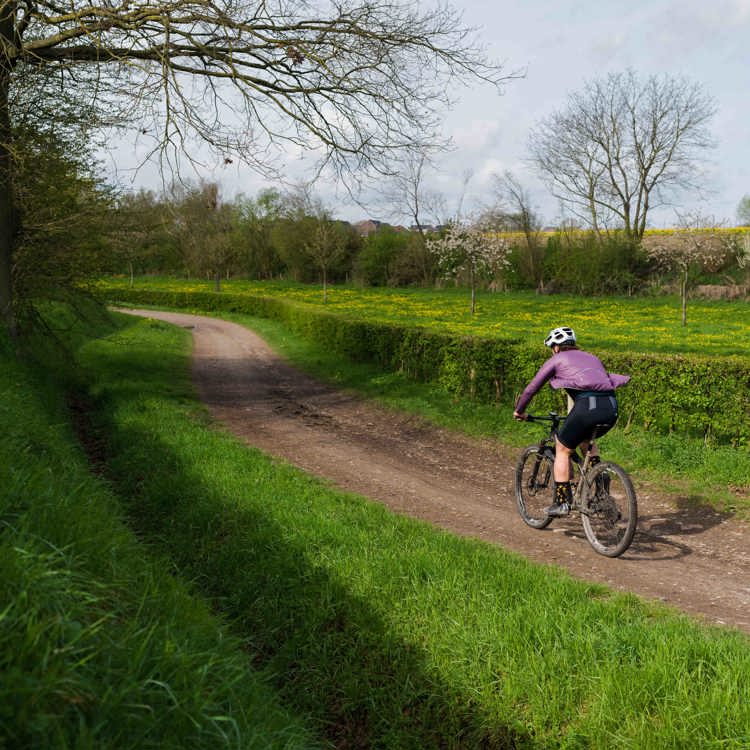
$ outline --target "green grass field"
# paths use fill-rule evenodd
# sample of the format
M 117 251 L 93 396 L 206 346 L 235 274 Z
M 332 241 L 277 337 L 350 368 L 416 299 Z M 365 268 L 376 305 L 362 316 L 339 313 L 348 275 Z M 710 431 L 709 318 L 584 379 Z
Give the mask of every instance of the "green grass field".
M 285 705 L 311 720 L 321 736 L 339 747 L 420 748 L 742 748 L 750 742 L 750 708 L 745 677 L 750 667 L 750 650 L 746 636 L 695 624 L 685 617 L 529 563 L 496 547 L 460 538 L 388 512 L 380 505 L 343 493 L 244 446 L 206 422 L 186 381 L 188 333 L 156 322 L 139 320 L 84 347 L 80 361 L 91 381 L 99 434 L 106 437 L 110 477 L 140 538 L 162 556 L 177 575 L 193 582 L 215 611 L 220 611 L 255 662 L 271 675 Z
M 480 293 L 476 315 L 470 315 L 468 290 L 462 289 L 439 290 L 338 287 L 329 287 L 325 309 L 355 318 L 408 324 L 469 335 L 508 335 L 540 345 L 550 329 L 559 325 L 571 325 L 584 346 L 593 349 L 678 353 L 708 353 L 720 356 L 733 355 L 750 356 L 750 303 L 739 301 L 691 300 L 688 307 L 688 326 L 681 326 L 679 298 L 673 297 L 635 297 L 585 298 L 567 295 L 544 296 L 531 293 Z M 226 293 L 277 296 L 323 308 L 323 293 L 319 286 L 284 283 L 231 281 L 221 284 Z M 213 283 L 159 278 L 139 278 L 137 288 L 211 291 Z M 107 279 L 107 283 L 128 287 L 125 280 Z
M 535 565 L 497 547 L 456 537 L 391 513 L 376 503 L 346 494 L 241 444 L 210 423 L 189 382 L 189 333 L 159 322 L 120 317 L 117 329 L 100 322 L 76 335 L 78 380 L 70 383 L 95 472 L 77 442 L 59 380 L 64 369 L 45 356 L 45 368 L 21 365 L 0 339 L 0 406 L 6 428 L 0 441 L 0 571 L 0 655 L 0 747 L 255 747 L 578 749 L 746 748 L 750 746 L 750 643 L 744 634 L 702 625 L 662 607 L 572 579 L 558 570 Z M 401 399 L 458 422 L 475 416 L 470 407 L 429 400 L 420 387 L 360 366 L 343 366 L 266 320 L 281 347 L 342 383 L 358 379 L 378 397 Z

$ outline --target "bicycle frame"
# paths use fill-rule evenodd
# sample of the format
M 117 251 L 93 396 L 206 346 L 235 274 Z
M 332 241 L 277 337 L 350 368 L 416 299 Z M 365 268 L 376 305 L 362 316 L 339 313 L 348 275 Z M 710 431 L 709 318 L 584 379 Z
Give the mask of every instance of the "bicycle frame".
M 571 509 L 580 514 L 586 539 L 598 553 L 611 557 L 619 556 L 628 548 L 636 531 L 637 521 L 637 500 L 631 480 L 623 468 L 610 461 L 600 461 L 595 465 L 591 465 L 591 449 L 598 434 L 599 425 L 595 425 L 587 445 L 582 446 L 583 458 L 576 449 L 571 454 L 570 475 L 572 494 Z M 546 528 L 555 516 L 548 513 L 543 504 L 554 486 L 553 479 L 557 437 L 560 424 L 567 418 L 551 411 L 548 416 L 527 415 L 528 422 L 550 422 L 550 430 L 539 442 L 524 449 L 516 466 L 515 483 L 516 502 L 521 516 L 526 524 L 538 530 Z
M 549 416 L 539 416 L 528 414 L 526 421 L 533 422 L 551 422 L 549 434 L 540 440 L 538 457 L 533 468 L 531 478 L 536 481 L 539 468 L 541 464 L 542 455 L 545 451 L 549 451 L 554 455 L 556 451 L 556 439 L 559 428 L 566 418 L 553 411 L 549 412 Z M 596 429 L 594 429 L 584 457 L 580 456 L 576 448 L 571 455 L 571 461 L 578 465 L 581 477 L 584 481 L 587 497 L 590 484 L 587 478 L 587 474 L 590 463 L 591 449 L 597 435 Z M 584 496 L 578 482 L 573 489 L 573 509 L 585 513 Z M 573 478 L 573 469 L 571 465 L 571 481 Z

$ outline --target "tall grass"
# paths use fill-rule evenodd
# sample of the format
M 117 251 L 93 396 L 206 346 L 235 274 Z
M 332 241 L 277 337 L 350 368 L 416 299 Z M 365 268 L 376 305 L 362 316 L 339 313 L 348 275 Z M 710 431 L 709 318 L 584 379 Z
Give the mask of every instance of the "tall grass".
M 66 381 L 66 361 L 59 345 L 44 349 L 46 362 L 54 361 L 54 382 L 38 367 L 18 362 L 7 339 L 0 336 L 0 565 L 0 748 L 176 748 L 311 748 L 317 743 L 302 719 L 284 708 L 263 674 L 253 671 L 242 640 L 232 635 L 188 583 L 175 576 L 174 566 L 150 545 L 139 541 L 125 522 L 121 507 L 108 482 L 91 473 L 89 462 L 74 434 L 60 381 Z M 55 326 L 80 341 L 93 333 L 68 324 L 73 320 L 59 313 Z
M 248 447 L 210 425 L 196 408 L 185 379 L 188 346 L 182 334 L 160 323 L 138 320 L 116 335 L 87 344 L 80 359 L 90 376 L 99 434 L 106 437 L 109 473 L 121 495 L 130 499 L 127 514 L 143 539 L 168 558 L 173 569 L 196 586 L 231 623 L 234 634 L 270 675 L 286 703 L 309 716 L 336 746 L 386 748 L 743 748 L 750 744 L 750 707 L 745 679 L 750 669 L 748 638 L 737 633 L 702 627 L 682 616 L 532 564 L 492 546 L 454 536 L 388 512 L 379 505 L 336 490 Z

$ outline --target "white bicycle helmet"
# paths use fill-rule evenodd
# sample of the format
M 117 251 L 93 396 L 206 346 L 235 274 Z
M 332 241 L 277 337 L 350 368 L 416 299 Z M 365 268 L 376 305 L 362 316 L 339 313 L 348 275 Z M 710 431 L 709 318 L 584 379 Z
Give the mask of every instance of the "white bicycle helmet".
M 552 330 L 545 339 L 544 345 L 550 347 L 556 344 L 561 345 L 567 343 L 576 344 L 576 336 L 574 330 L 568 327 L 559 327 Z

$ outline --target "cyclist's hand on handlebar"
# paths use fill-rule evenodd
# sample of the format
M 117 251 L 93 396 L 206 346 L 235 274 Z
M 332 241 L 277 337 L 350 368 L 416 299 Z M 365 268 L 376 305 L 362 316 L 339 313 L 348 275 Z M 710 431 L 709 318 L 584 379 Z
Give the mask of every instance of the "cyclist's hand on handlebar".
M 515 420 L 523 421 L 527 421 L 529 416 L 525 413 L 520 413 L 516 411 L 515 410 L 513 416 Z

